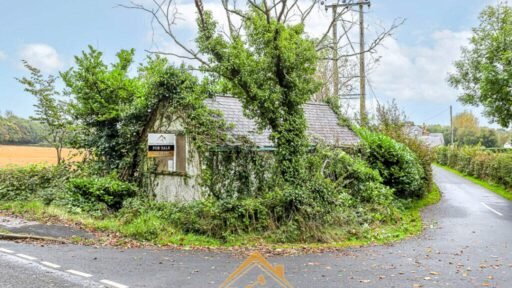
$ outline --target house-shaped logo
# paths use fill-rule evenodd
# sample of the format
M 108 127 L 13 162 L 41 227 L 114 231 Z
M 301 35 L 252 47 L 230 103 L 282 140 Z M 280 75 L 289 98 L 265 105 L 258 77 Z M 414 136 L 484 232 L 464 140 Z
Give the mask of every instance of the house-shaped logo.
M 245 288 L 264 287 L 287 288 L 294 287 L 286 280 L 284 273 L 284 265 L 278 265 L 272 266 L 259 252 L 254 252 L 227 278 L 225 282 L 221 284 L 220 288 Z

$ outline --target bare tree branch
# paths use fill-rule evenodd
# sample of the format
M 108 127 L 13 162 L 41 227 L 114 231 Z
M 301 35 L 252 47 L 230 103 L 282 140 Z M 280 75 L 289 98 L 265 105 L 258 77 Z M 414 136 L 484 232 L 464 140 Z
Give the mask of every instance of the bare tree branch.
M 206 66 L 209 66 L 208 62 L 200 57 L 199 53 L 188 47 L 177 38 L 173 31 L 173 27 L 176 23 L 178 12 L 174 4 L 175 4 L 173 0 L 163 0 L 160 2 L 153 0 L 153 4 L 157 7 L 153 9 L 148 8 L 141 4 L 136 3 L 132 1 L 130 5 L 119 4 L 118 6 L 123 8 L 139 10 L 149 14 L 152 16 L 152 21 L 156 21 L 162 29 L 172 40 L 175 44 L 185 51 L 186 55 L 182 55 L 175 53 L 160 51 L 152 51 L 149 53 L 158 53 L 164 55 L 171 55 L 179 58 L 195 60 Z M 202 9 L 202 2 L 199 0 L 195 0 L 197 9 Z M 199 13 L 201 17 L 203 13 Z

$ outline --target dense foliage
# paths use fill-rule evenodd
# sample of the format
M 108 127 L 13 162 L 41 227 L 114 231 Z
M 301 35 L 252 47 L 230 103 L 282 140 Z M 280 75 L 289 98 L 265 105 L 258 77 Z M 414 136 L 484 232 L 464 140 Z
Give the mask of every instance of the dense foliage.
M 308 181 L 301 187 L 291 186 L 284 181 L 274 182 L 265 189 L 243 194 L 239 193 L 220 199 L 216 197 L 209 197 L 205 200 L 188 203 L 152 203 L 128 202 L 121 212 L 126 222 L 131 223 L 139 220 L 147 214 L 156 212 L 158 216 L 166 220 L 173 227 L 187 233 L 193 233 L 226 240 L 237 235 L 254 234 L 275 242 L 340 241 L 361 233 L 370 227 L 399 220 L 398 209 L 392 205 L 394 199 L 392 190 L 384 185 L 378 172 L 370 168 L 363 160 L 355 159 L 342 151 L 319 147 L 317 151 L 306 158 L 306 163 L 310 168 L 307 176 Z
M 496 153 L 476 147 L 465 147 L 457 148 L 443 147 L 437 149 L 437 161 L 441 164 L 452 168 L 462 172 L 463 173 L 472 176 L 494 183 L 502 185 L 511 191 L 512 191 L 512 153 Z
M 470 40 L 470 46 L 462 49 L 462 58 L 455 63 L 456 72 L 450 75 L 449 82 L 452 86 L 462 89 L 463 93 L 458 99 L 466 104 L 483 106 L 485 115 L 507 129 L 512 123 L 512 89 L 512 68 L 510 64 L 512 60 L 512 8 L 506 2 L 485 8 L 479 17 L 480 23 L 478 27 L 473 28 L 473 35 Z
M 67 189 L 69 191 L 70 201 L 73 203 L 89 203 L 93 206 L 97 203 L 103 204 L 110 209 L 120 209 L 124 200 L 135 196 L 137 191 L 136 187 L 130 184 L 118 180 L 115 176 L 110 175 L 107 177 L 83 177 L 70 179 Z
M 91 47 L 75 59 L 75 66 L 60 74 L 66 86 L 65 94 L 71 97 L 69 113 L 74 121 L 72 147 L 84 149 L 93 155 L 83 163 L 69 166 L 21 168 L 38 170 L 42 180 L 26 187 L 32 180 L 15 169 L 0 171 L 7 184 L 0 186 L 0 195 L 7 200 L 34 200 L 61 207 L 72 213 L 86 213 L 98 218 L 110 215 L 119 219 L 123 224 L 124 233 L 146 240 L 152 240 L 163 231 L 176 234 L 188 234 L 214 238 L 221 241 L 251 235 L 273 242 L 313 242 L 341 241 L 362 235 L 384 224 L 394 224 L 400 221 L 403 205 L 424 195 L 430 184 L 430 161 L 422 149 L 409 142 L 402 144 L 382 134 L 361 130 L 362 145 L 348 153 L 340 148 L 312 145 L 306 136 L 306 124 L 303 106 L 318 89 L 315 73 L 317 55 L 314 43 L 305 36 L 303 23 L 285 24 L 255 6 L 245 11 L 240 11 L 243 31 L 227 39 L 219 32 L 210 12 L 198 5 L 198 52 L 209 57 L 202 68 L 207 76 L 201 82 L 185 68 L 172 66 L 162 57 L 150 57 L 134 71 L 129 69 L 133 66 L 134 50 L 120 50 L 113 65 L 104 64 L 102 53 Z M 151 178 L 154 166 L 144 155 L 149 130 L 167 129 L 177 119 L 182 126 L 191 149 L 197 153 L 201 168 L 202 199 L 183 203 L 157 203 L 152 196 Z M 230 93 L 239 98 L 246 114 L 255 120 L 260 129 L 270 129 L 275 151 L 263 153 L 246 140 L 227 137 L 225 132 L 229 129 L 217 112 L 208 109 L 203 101 L 218 90 Z M 66 177 L 52 174 L 67 170 Z M 142 229 L 146 233 L 131 233 Z
M 432 169 L 431 165 L 435 157 L 435 153 L 427 144 L 416 138 L 408 134 L 407 129 L 411 125 L 409 121 L 407 121 L 405 114 L 400 110 L 396 102 L 394 101 L 387 106 L 378 104 L 377 108 L 376 121 L 369 127 L 374 131 L 389 137 L 396 141 L 405 145 L 411 151 L 415 154 L 423 170 L 423 175 L 421 178 L 426 191 L 430 191 L 432 188 L 433 180 Z M 417 191 L 412 193 L 417 197 L 426 192 Z M 413 175 L 411 179 L 415 177 Z
M 59 194 L 54 191 L 66 183 L 72 175 L 66 167 L 62 166 L 55 166 L 55 167 L 39 165 L 30 165 L 25 167 L 12 167 L 2 168 L 0 171 L 0 201 L 24 201 L 34 199 L 44 200 L 44 202 L 48 204 L 56 198 L 52 198 L 49 202 L 47 198 L 48 194 Z M 50 197 L 57 197 L 56 195 Z
M 393 188 L 396 196 L 407 199 L 414 198 L 420 198 L 425 195 L 430 187 L 429 179 L 425 177 L 425 172 L 417 155 L 413 152 L 405 145 L 396 141 L 391 138 L 381 134 L 364 130 L 360 130 L 358 134 L 363 141 L 362 148 L 363 157 L 369 164 L 373 168 L 379 171 L 386 185 Z
M 122 179 L 140 184 L 144 175 L 145 147 L 147 134 L 156 127 L 158 120 L 166 119 L 170 122 L 179 119 L 183 120 L 187 134 L 193 139 L 202 138 L 196 142 L 201 146 L 209 137 L 212 142 L 216 140 L 212 133 L 222 134 L 221 124 L 216 124 L 203 102 L 208 95 L 207 90 L 183 67 L 175 67 L 169 64 L 166 58 L 158 57 L 148 58 L 146 63 L 140 65 L 135 76 L 129 73 L 133 63 L 134 50 L 122 50 L 118 53 L 116 62 L 109 66 L 103 62 L 102 53 L 90 46 L 88 51 L 75 58 L 76 66 L 61 74 L 69 93 L 74 98 L 70 112 L 76 123 L 77 133 L 73 147 L 85 149 L 92 152 L 105 174 L 117 170 Z
M 43 138 L 44 126 L 37 122 L 32 120 L 22 118 L 15 115 L 7 111 L 4 116 L 0 115 L 0 144 L 38 144 L 44 141 Z
M 198 36 L 196 40 L 201 53 L 209 55 L 209 63 L 205 63 L 203 69 L 208 72 L 217 74 L 229 83 L 228 92 L 239 98 L 248 116 L 255 119 L 260 128 L 270 128 L 272 141 L 277 149 L 275 153 L 278 169 L 286 181 L 300 182 L 301 177 L 300 173 L 303 168 L 303 158 L 307 150 L 306 123 L 302 105 L 307 102 L 320 87 L 314 76 L 316 68 L 317 55 L 314 42 L 305 36 L 304 24 L 286 25 L 274 17 L 269 17 L 264 10 L 253 7 L 242 13 L 243 31 L 231 35 L 230 39 L 225 39 L 225 34 L 217 30 L 217 24 L 210 11 L 204 11 L 198 6 Z

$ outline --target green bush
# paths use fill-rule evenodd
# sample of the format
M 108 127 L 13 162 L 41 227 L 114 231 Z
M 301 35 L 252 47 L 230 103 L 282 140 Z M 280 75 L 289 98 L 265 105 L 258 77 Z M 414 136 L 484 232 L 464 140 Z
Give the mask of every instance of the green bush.
M 508 153 L 495 153 L 488 150 L 485 150 L 480 147 L 461 147 L 457 148 L 445 147 L 441 147 L 437 149 L 437 161 L 441 164 L 452 168 L 462 172 L 465 174 L 482 179 L 486 181 L 502 185 L 512 191 L 512 154 Z
M 112 209 L 117 210 L 121 208 L 123 201 L 136 195 L 137 189 L 136 187 L 128 183 L 119 180 L 114 176 L 110 176 L 108 177 L 86 177 L 70 179 L 67 186 L 68 190 L 72 199 L 72 203 L 78 204 L 77 206 L 87 203 L 101 203 Z
M 70 171 L 64 166 L 30 165 L 22 167 L 15 166 L 0 169 L 0 200 L 7 201 L 21 201 L 37 199 L 43 200 L 47 204 L 58 198 L 62 191 L 63 185 L 69 178 Z
M 362 141 L 361 146 L 361 152 L 364 158 L 372 168 L 378 171 L 383 179 L 383 183 L 394 190 L 396 196 L 404 199 L 419 198 L 425 195 L 429 187 L 429 183 L 426 181 L 425 172 L 416 154 L 414 153 L 405 145 L 396 141 L 389 137 L 382 134 L 376 133 L 361 129 L 358 133 Z
M 130 227 L 129 232 L 137 231 L 138 238 L 147 240 L 162 222 L 181 232 L 207 236 L 226 241 L 237 235 L 258 235 L 276 242 L 309 242 L 338 240 L 349 237 L 354 233 L 362 233 L 361 229 L 395 219 L 397 210 L 393 207 L 394 201 L 393 191 L 384 185 L 378 172 L 372 169 L 362 160 L 350 156 L 342 151 L 320 146 L 305 159 L 308 168 L 303 177 L 308 180 L 299 185 L 292 185 L 276 179 L 272 188 L 267 190 L 261 190 L 256 198 L 252 193 L 235 192 L 221 199 L 212 194 L 207 199 L 184 203 L 158 203 L 137 198 L 126 200 L 119 214 L 123 222 Z M 142 223 L 147 223 L 148 229 L 142 229 Z M 161 221 L 153 221 L 154 217 Z

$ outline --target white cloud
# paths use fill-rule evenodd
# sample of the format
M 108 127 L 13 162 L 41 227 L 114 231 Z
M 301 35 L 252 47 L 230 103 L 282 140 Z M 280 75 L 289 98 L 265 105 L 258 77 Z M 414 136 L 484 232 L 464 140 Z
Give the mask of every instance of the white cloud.
M 44 72 L 50 73 L 51 72 L 55 72 L 63 66 L 63 64 L 56 49 L 51 46 L 46 44 L 37 43 L 35 44 L 28 44 L 22 47 L 19 54 L 21 59 L 28 61 L 29 64 L 34 66 Z
M 7 57 L 6 53 L 0 50 L 0 61 L 6 59 Z
M 392 38 L 388 38 L 385 42 L 379 53 L 382 58 L 380 64 L 370 76 L 374 89 L 387 98 L 394 98 L 398 100 L 415 100 L 432 101 L 437 103 L 454 101 L 457 97 L 456 91 L 447 84 L 446 80 L 449 72 L 453 72 L 453 62 L 459 58 L 461 46 L 466 45 L 471 34 L 469 31 L 454 32 L 449 30 L 434 31 L 429 37 L 426 45 L 416 45 L 412 46 L 402 45 Z

